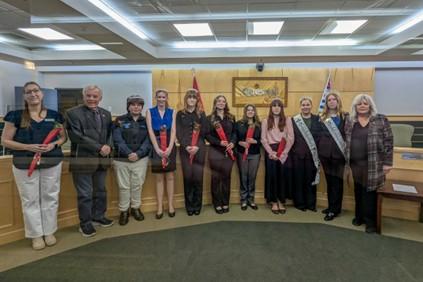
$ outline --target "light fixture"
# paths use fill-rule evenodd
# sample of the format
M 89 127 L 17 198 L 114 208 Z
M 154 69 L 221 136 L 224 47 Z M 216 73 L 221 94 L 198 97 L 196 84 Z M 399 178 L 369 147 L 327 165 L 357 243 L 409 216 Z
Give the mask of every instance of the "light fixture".
M 35 70 L 35 64 L 33 62 L 29 61 L 24 61 L 24 65 L 25 69 L 34 70 Z
M 99 0 L 88 0 L 88 1 L 101 10 L 116 21 L 139 37 L 143 39 L 148 39 L 147 35 L 136 25 L 133 23 L 129 21 L 123 16 L 116 11 L 111 7 L 105 1 Z
M 411 54 L 414 55 L 423 55 L 423 49 L 418 51 L 417 51 Z
M 209 36 L 213 36 L 213 34 L 208 23 L 191 23 L 187 24 L 173 24 L 182 36 L 187 37 Z
M 177 42 L 173 43 L 172 47 L 179 49 L 190 49 L 213 48 L 261 48 L 284 47 L 305 47 L 328 46 L 352 46 L 358 44 L 357 40 L 349 39 L 334 39 L 332 40 L 308 40 L 286 41 L 222 41 L 200 42 L 202 41 L 189 41 Z
M 419 23 L 423 20 L 423 11 L 421 11 L 410 18 L 401 23 L 393 29 L 392 34 L 396 34 L 401 32 Z
M 58 31 L 57 31 L 50 28 L 19 28 L 19 30 L 35 36 L 45 40 L 70 40 L 75 39 Z
M 100 42 L 101 45 L 123 45 L 123 42 Z
M 323 34 L 350 34 L 357 30 L 360 27 L 368 21 L 366 20 L 340 20 L 338 21 L 334 21 L 332 22 L 325 28 L 319 33 Z
M 66 44 L 62 44 L 60 45 L 54 45 L 53 48 L 54 49 L 58 51 L 81 51 L 100 50 L 104 50 L 106 49 L 98 45 L 92 44 L 72 44 L 64 45 Z
M 282 27 L 284 23 L 283 21 L 274 21 L 270 22 L 250 22 L 248 25 L 248 33 L 251 35 L 275 35 L 279 34 Z

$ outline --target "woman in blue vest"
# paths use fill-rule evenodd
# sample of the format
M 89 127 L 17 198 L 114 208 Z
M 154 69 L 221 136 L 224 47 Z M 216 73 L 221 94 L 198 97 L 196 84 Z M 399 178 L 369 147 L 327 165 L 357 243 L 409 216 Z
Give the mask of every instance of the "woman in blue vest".
M 151 142 L 153 146 L 152 155 L 152 171 L 156 176 L 157 211 L 156 216 L 157 220 L 163 218 L 163 202 L 164 186 L 166 185 L 168 200 L 168 213 L 169 217 L 175 217 L 175 210 L 173 205 L 174 193 L 174 172 L 176 169 L 176 150 L 175 146 L 176 132 L 176 127 L 175 123 L 176 115 L 175 111 L 168 106 L 168 90 L 160 89 L 155 92 L 156 106 L 148 110 L 146 116 L 147 125 Z M 162 148 L 160 135 L 166 136 L 166 149 Z

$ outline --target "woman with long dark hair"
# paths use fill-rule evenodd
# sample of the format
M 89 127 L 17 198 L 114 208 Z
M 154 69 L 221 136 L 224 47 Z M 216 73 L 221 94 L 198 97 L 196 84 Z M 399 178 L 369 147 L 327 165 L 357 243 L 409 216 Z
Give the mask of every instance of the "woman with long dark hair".
M 156 215 L 156 219 L 161 219 L 163 216 L 163 200 L 164 188 L 166 185 L 168 202 L 168 213 L 169 217 L 175 217 L 174 198 L 174 172 L 176 169 L 176 150 L 175 146 L 176 134 L 176 129 L 175 120 L 176 116 L 175 112 L 168 104 L 168 90 L 160 89 L 155 92 L 156 106 L 148 110 L 146 114 L 146 119 L 150 140 L 153 146 L 151 161 L 152 167 L 152 171 L 156 176 L 157 211 Z M 166 141 L 165 148 L 161 146 L 161 140 Z
M 62 129 L 59 134 L 48 143 L 44 144 L 45 138 L 57 127 L 62 127 L 64 120 L 62 115 L 55 111 L 45 108 L 43 104 L 43 93 L 39 85 L 35 82 L 27 82 L 24 86 L 24 96 L 25 106 L 24 110 L 11 111 L 4 117 L 5 125 L 1 138 L 2 145 L 12 150 L 13 158 L 13 173 L 21 199 L 25 230 L 25 236 L 32 239 L 32 246 L 36 251 L 56 243 L 55 233 L 57 229 L 57 216 L 59 201 L 60 182 L 63 154 L 60 147 L 66 140 L 66 132 Z M 41 161 L 31 175 L 28 168 L 33 160 L 35 154 L 41 154 Z
M 288 157 L 288 154 L 294 142 L 294 137 L 291 119 L 285 116 L 283 108 L 283 102 L 279 99 L 274 99 L 271 103 L 269 109 L 268 117 L 262 121 L 261 141 L 266 151 L 265 156 L 265 199 L 271 206 L 271 211 L 275 214 L 284 214 L 286 211 L 285 203 L 288 192 L 287 174 L 284 165 Z M 283 150 L 279 149 L 283 147 L 285 148 Z
M 199 215 L 202 207 L 203 177 L 205 158 L 205 143 L 204 141 L 207 130 L 207 120 L 204 112 L 200 109 L 198 95 L 198 91 L 194 89 L 187 89 L 184 99 L 184 108 L 176 114 L 176 132 L 177 138 L 180 144 L 179 150 L 184 182 L 185 208 L 189 216 L 195 215 Z
M 207 117 L 209 126 L 208 133 L 206 137 L 210 145 L 208 156 L 211 172 L 211 184 L 212 200 L 216 213 L 221 214 L 229 211 L 230 190 L 231 178 L 231 173 L 234 160 L 234 152 L 232 151 L 236 142 L 235 125 L 235 118 L 229 111 L 226 99 L 224 95 L 218 95 L 213 102 L 212 114 Z
M 236 157 L 239 170 L 240 182 L 240 191 L 241 209 L 245 211 L 249 205 L 253 210 L 257 210 L 258 208 L 254 201 L 255 195 L 255 185 L 258 168 L 260 161 L 260 148 L 261 144 L 260 140 L 261 136 L 261 126 L 259 118 L 257 114 L 256 107 L 252 104 L 248 104 L 244 106 L 242 119 L 237 122 L 235 126 L 236 138 L 238 141 L 236 147 Z

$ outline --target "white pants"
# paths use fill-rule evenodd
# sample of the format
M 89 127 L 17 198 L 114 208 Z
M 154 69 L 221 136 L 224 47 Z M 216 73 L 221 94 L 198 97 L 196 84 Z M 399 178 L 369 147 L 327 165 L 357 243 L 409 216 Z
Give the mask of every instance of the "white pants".
M 25 236 L 28 238 L 35 238 L 53 234 L 57 229 L 57 217 L 59 202 L 60 183 L 61 175 L 62 162 L 53 167 L 44 169 L 36 169 L 30 177 L 27 176 L 28 170 L 24 169 L 18 169 L 13 165 L 13 172 L 18 190 L 20 195 L 25 227 Z
M 113 161 L 119 188 L 119 211 L 126 211 L 130 208 L 139 208 L 141 205 L 141 197 L 142 187 L 145 180 L 149 157 L 145 157 L 135 162 L 129 162 Z

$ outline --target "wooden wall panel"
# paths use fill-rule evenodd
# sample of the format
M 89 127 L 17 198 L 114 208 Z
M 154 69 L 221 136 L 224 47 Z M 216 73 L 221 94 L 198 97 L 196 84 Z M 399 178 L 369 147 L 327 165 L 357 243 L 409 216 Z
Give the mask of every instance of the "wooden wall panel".
M 226 97 L 232 112 L 238 119 L 243 115 L 242 107 L 232 107 L 232 77 L 288 77 L 288 104 L 285 110 L 287 115 L 294 115 L 298 113 L 299 109 L 299 99 L 303 96 L 309 96 L 314 100 L 313 110 L 317 112 L 322 93 L 326 83 L 329 72 L 331 72 L 333 89 L 340 91 L 343 101 L 345 110 L 349 111 L 352 99 L 356 95 L 363 92 L 373 95 L 373 90 L 374 68 L 337 68 L 332 69 L 322 68 L 278 68 L 266 69 L 262 72 L 257 72 L 255 68 L 248 69 L 244 68 L 241 69 L 198 69 L 194 72 L 205 104 L 205 109 L 207 114 L 211 113 L 213 100 L 217 95 L 222 94 Z M 192 87 L 193 74 L 192 70 L 153 70 L 153 90 L 161 88 L 165 88 L 170 91 L 169 100 L 170 106 L 178 110 L 182 109 L 183 105 L 183 97 L 187 89 Z M 258 108 L 258 114 L 262 118 L 268 115 L 268 107 Z

